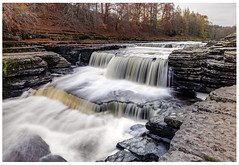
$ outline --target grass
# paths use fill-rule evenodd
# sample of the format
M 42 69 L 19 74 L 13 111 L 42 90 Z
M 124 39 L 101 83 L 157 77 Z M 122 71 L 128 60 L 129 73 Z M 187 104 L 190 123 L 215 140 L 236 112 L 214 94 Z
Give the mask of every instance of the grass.
M 212 162 L 221 162 L 215 158 L 211 157 L 207 155 L 203 155 L 202 158 L 207 161 Z

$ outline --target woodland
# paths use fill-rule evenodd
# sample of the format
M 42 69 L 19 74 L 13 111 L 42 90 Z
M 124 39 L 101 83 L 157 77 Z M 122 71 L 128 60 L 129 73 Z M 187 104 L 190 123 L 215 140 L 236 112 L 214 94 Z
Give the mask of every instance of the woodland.
M 236 31 L 236 27 L 223 27 L 208 21 L 208 17 L 187 9 L 183 10 L 171 3 L 19 3 L 5 3 L 3 6 L 3 33 L 6 40 L 6 34 L 22 34 L 22 32 L 38 30 L 49 30 L 54 29 L 62 32 L 67 31 L 97 34 L 103 34 L 106 36 L 112 36 L 119 37 L 126 40 L 130 39 L 153 40 L 167 39 L 178 40 L 217 40 Z

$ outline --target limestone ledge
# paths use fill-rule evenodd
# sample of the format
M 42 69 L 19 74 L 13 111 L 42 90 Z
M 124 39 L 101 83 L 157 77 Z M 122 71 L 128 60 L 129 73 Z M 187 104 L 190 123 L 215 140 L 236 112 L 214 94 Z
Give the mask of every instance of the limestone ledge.
M 190 109 L 183 119 L 182 124 L 170 143 L 170 148 L 168 153 L 160 157 L 159 161 L 173 162 L 176 161 L 185 161 L 189 162 L 194 161 L 211 161 L 236 162 L 236 85 L 228 87 L 223 87 L 211 92 L 205 101 L 196 103 L 189 108 Z
M 213 45 L 206 45 L 205 47 L 195 48 L 189 48 L 178 50 L 173 51 L 169 56 L 169 65 L 172 69 L 172 73 L 171 77 L 173 77 L 172 86 L 177 88 L 196 91 L 201 92 L 206 92 L 208 93 L 218 88 L 225 86 L 230 86 L 236 84 L 236 36 L 237 35 L 233 34 L 228 36 L 222 40 L 217 42 Z
M 40 52 L 33 52 L 11 53 L 3 53 L 2 61 L 3 65 L 3 97 L 6 98 L 19 96 L 23 92 L 30 88 L 34 88 L 40 85 L 50 82 L 53 78 L 52 73 L 57 74 L 62 74 L 69 73 L 71 70 L 69 62 L 58 54 L 53 52 L 47 51 Z

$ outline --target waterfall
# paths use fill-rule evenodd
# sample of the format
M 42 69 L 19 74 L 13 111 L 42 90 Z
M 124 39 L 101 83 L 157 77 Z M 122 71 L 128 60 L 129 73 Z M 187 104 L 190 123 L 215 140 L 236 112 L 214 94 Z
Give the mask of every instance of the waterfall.
M 43 88 L 38 89 L 37 91 L 33 90 L 32 89 L 28 96 L 43 96 L 60 101 L 67 106 L 72 109 L 77 109 L 85 113 L 90 114 L 102 112 L 107 112 L 111 113 L 115 116 L 117 117 L 121 117 L 123 116 L 140 120 L 142 119 L 145 120 L 150 119 L 154 114 L 154 109 L 150 106 L 143 106 L 142 108 L 132 103 L 123 103 L 115 101 L 110 102 L 99 105 L 91 102 L 84 99 L 79 98 L 73 95 L 69 94 L 63 90 L 58 89 L 53 87 L 47 87 Z
M 155 111 L 154 110 L 152 107 L 153 106 L 146 106 L 148 105 L 143 106 L 143 108 L 140 107 L 135 104 L 131 103 L 123 103 L 115 101 L 107 103 L 103 103 L 101 106 L 101 110 L 104 111 L 109 111 L 115 115 L 116 116 L 124 116 L 132 118 L 141 119 L 149 119 L 153 116 Z
M 99 52 L 93 52 L 90 59 L 89 64 L 90 66 L 102 68 L 106 68 L 109 62 L 115 55 L 113 53 Z
M 166 59 L 149 58 L 131 57 L 124 57 L 116 56 L 118 57 L 113 57 L 108 64 L 106 76 L 109 78 L 116 79 L 124 79 L 152 86 L 158 86 L 167 87 L 167 80 L 168 64 L 168 60 Z

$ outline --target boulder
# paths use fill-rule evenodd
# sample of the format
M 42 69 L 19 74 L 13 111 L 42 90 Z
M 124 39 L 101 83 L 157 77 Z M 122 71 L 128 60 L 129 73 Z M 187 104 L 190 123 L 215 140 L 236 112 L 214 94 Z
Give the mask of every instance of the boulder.
M 117 146 L 120 149 L 124 149 L 128 150 L 132 153 L 136 155 L 143 161 L 157 161 L 159 158 L 161 156 L 166 153 L 167 153 L 168 149 L 168 143 L 159 142 L 152 139 L 146 136 L 147 137 L 136 137 L 129 139 L 123 141 L 118 143 Z
M 146 123 L 146 127 L 150 132 L 159 136 L 162 137 L 170 139 L 172 139 L 175 134 L 177 130 L 178 129 L 175 129 L 167 125 L 166 123 L 162 122 L 160 118 L 156 116 L 154 117 L 153 117 Z
M 7 150 L 3 152 L 3 161 L 6 162 L 35 162 L 39 161 L 40 158 L 51 153 L 50 152 L 49 146 L 40 136 L 36 135 L 26 135 L 28 136 L 23 136 L 15 141 L 15 143 L 10 146 L 9 146 Z
M 141 160 L 136 156 L 130 152 L 129 152 L 125 150 L 121 150 L 116 153 L 112 155 L 107 157 L 105 161 L 106 162 L 137 162 Z
M 20 134 L 20 136 L 4 151 L 3 152 L 3 162 L 52 162 L 66 162 L 66 160 L 60 156 L 58 155 L 52 155 L 48 145 L 40 136 L 32 134 Z
M 49 154 L 47 155 L 46 155 L 40 158 L 39 161 L 40 162 L 67 162 L 64 158 L 58 155 L 55 155 Z
M 144 125 L 140 124 L 136 124 L 132 126 L 129 128 L 130 129 L 126 131 L 133 136 L 140 136 L 144 134 L 147 130 Z
M 184 117 L 182 113 L 182 116 L 181 114 L 177 115 L 172 115 L 172 114 L 168 116 L 167 115 L 164 119 L 164 122 L 168 125 L 176 129 L 179 129 L 182 123 Z

